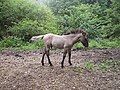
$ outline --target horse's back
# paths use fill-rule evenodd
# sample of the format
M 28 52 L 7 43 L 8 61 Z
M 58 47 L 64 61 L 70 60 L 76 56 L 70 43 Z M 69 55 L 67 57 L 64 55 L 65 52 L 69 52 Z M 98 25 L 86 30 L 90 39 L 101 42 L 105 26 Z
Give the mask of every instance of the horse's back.
M 50 38 L 48 39 L 55 38 L 60 38 L 62 36 L 51 33 L 49 33 L 43 36 L 45 37 L 42 39 Z
M 59 49 L 63 48 L 64 44 L 64 40 L 63 36 L 58 35 L 50 33 L 43 36 L 45 37 L 43 38 L 44 42 L 47 46 L 51 45 L 56 48 L 61 48 Z
M 45 44 L 47 45 L 52 44 L 53 38 L 57 36 L 57 35 L 51 33 L 47 33 L 49 34 L 44 35 L 43 39 Z

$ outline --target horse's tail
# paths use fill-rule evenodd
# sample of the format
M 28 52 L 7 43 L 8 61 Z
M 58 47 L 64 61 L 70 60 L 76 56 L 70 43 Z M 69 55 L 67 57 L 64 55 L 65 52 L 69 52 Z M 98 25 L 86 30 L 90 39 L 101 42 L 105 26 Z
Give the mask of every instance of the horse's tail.
M 44 35 L 39 35 L 38 38 L 43 39 L 44 37 Z
M 44 37 L 44 35 L 40 35 L 38 36 L 34 36 L 29 40 L 32 41 L 36 41 L 40 39 L 43 39 Z

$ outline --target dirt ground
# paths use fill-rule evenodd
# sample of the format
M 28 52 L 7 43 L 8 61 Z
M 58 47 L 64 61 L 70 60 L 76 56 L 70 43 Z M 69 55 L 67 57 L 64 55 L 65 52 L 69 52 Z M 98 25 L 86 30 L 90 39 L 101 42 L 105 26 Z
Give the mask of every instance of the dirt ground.
M 50 53 L 50 57 L 51 61 L 54 66 L 50 67 L 48 63 L 47 58 L 45 58 L 45 66 L 41 66 L 41 60 L 42 52 L 41 50 L 33 51 L 24 51 L 24 52 L 9 50 L 5 50 L 1 52 L 0 53 L 0 90 L 120 90 L 120 49 L 92 49 L 87 51 L 81 50 L 73 50 L 72 52 L 72 56 L 71 60 L 73 65 L 69 67 L 68 61 L 68 57 L 66 57 L 64 65 L 66 67 L 62 69 L 60 64 L 62 59 L 62 51 L 60 50 L 52 50 Z M 100 63 L 105 61 L 107 60 L 108 61 L 115 62 L 113 66 L 112 66 L 108 69 L 103 70 L 98 67 Z M 88 65 L 87 67 L 86 63 L 88 62 L 92 62 L 95 66 L 93 67 Z

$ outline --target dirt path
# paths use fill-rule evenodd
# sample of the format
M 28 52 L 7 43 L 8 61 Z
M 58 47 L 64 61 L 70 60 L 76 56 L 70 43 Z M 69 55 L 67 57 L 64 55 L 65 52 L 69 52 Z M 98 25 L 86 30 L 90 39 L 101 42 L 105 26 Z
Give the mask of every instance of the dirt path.
M 88 51 L 78 50 L 72 51 L 72 61 L 73 65 L 71 66 L 70 67 L 67 60 L 68 58 L 65 59 L 65 68 L 61 69 L 60 65 L 62 58 L 62 51 L 58 50 L 54 51 L 56 50 L 51 51 L 51 53 L 50 57 L 51 61 L 54 66 L 50 67 L 45 57 L 45 66 L 43 67 L 40 62 L 42 56 L 41 51 L 24 52 L 6 51 L 0 52 L 0 90 L 120 90 L 120 49 L 93 49 Z

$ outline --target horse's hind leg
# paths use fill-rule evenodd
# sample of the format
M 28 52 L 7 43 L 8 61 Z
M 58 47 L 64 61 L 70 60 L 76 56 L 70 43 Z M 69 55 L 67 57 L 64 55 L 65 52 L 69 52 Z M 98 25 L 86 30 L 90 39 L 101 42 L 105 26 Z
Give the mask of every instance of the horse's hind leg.
M 64 65 L 64 60 L 66 56 L 67 52 L 67 50 L 64 50 L 63 54 L 63 58 L 61 64 L 62 69 L 64 67 L 63 63 Z
M 52 66 L 53 66 L 50 60 L 49 55 L 49 50 L 46 50 L 46 54 L 48 59 L 48 61 L 51 67 Z
M 69 60 L 68 61 L 70 65 L 72 65 L 71 60 L 71 50 L 68 51 Z
M 44 50 L 41 62 L 42 64 L 43 67 L 44 65 L 44 57 L 46 53 L 45 52 L 45 48 Z

